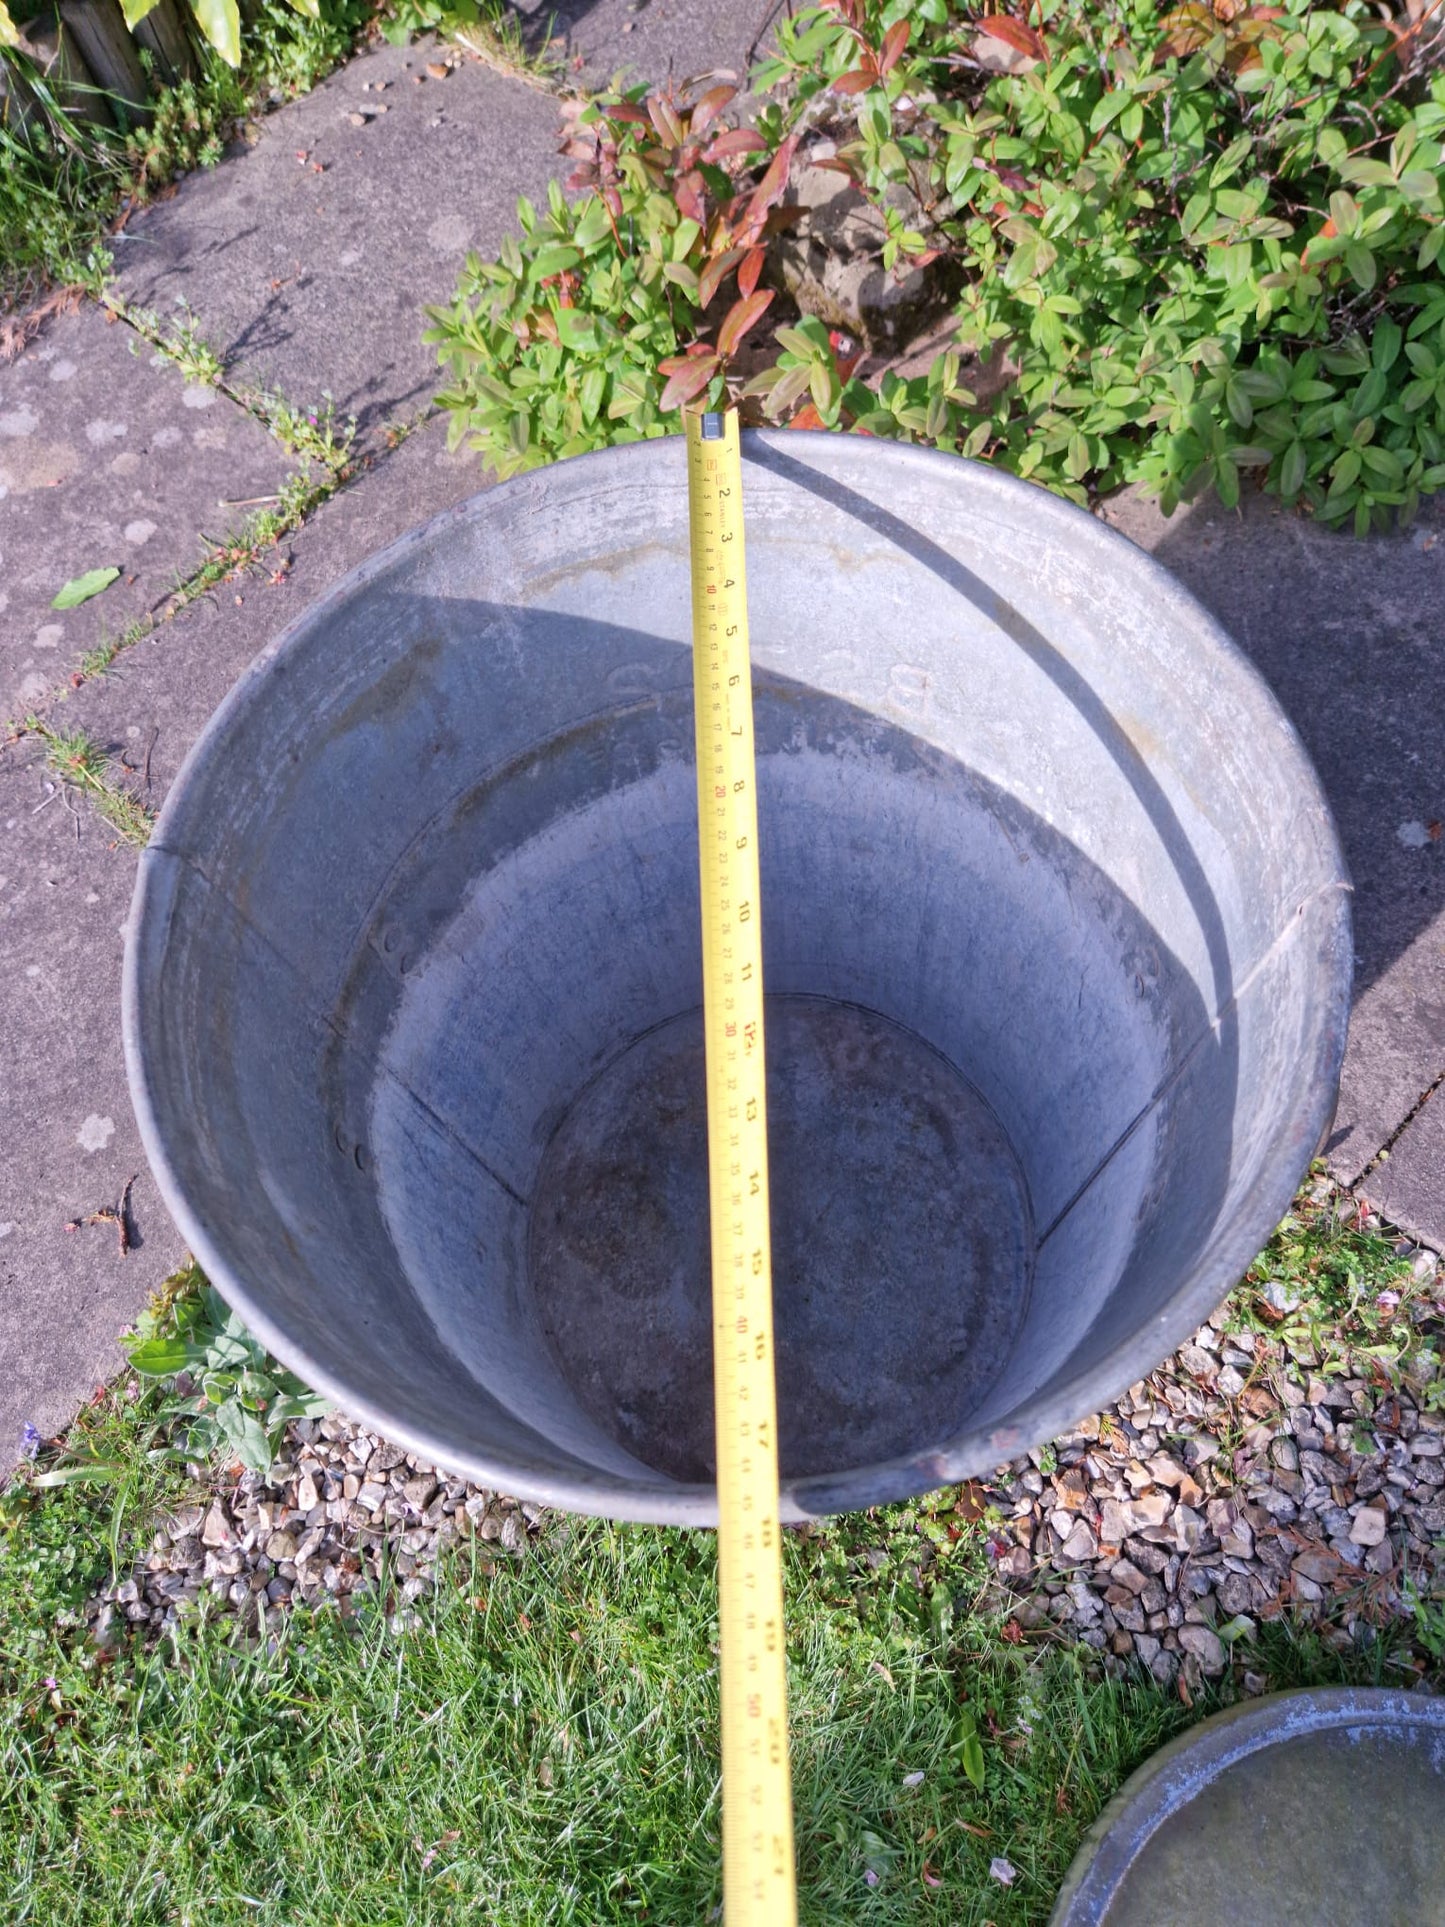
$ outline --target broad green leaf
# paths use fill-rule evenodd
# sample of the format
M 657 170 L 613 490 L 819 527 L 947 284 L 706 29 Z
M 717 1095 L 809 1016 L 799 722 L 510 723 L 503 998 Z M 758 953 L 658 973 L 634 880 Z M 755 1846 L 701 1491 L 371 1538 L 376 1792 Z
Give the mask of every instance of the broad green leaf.
M 1370 344 L 1371 359 L 1376 372 L 1384 374 L 1393 366 L 1399 354 L 1403 337 L 1401 327 L 1391 318 L 1385 315 L 1376 325 Z
M 289 0 L 292 7 L 299 13 L 311 19 L 320 19 L 320 13 L 319 0 Z
M 107 1483 L 117 1480 L 123 1475 L 124 1469 L 120 1464 L 90 1461 L 58 1468 L 32 1476 L 30 1483 L 39 1488 L 54 1488 L 76 1483 Z
M 1345 247 L 1343 258 L 1348 271 L 1362 291 L 1368 292 L 1374 287 L 1377 275 L 1377 268 L 1373 252 L 1369 247 L 1361 243 L 1353 243 Z
M 264 1474 L 269 1472 L 273 1458 L 273 1452 L 265 1431 L 258 1421 L 236 1401 L 231 1400 L 220 1406 L 216 1414 L 216 1419 L 237 1457 L 246 1468 Z
M 240 65 L 241 51 L 240 18 L 236 0 L 189 0 L 197 23 L 206 39 L 228 65 L 235 67 Z
M 1305 448 L 1302 442 L 1295 440 L 1287 448 L 1280 466 L 1279 481 L 1281 492 L 1287 499 L 1293 498 L 1302 486 L 1305 479 L 1307 468 L 1307 457 Z
M 590 353 L 599 349 L 599 317 L 575 309 L 563 308 L 558 310 L 556 318 L 561 345 L 572 351 Z
M 565 243 L 553 243 L 539 249 L 532 263 L 532 279 L 539 281 L 549 278 L 578 265 L 582 258 L 580 250 L 576 247 Z
M 1321 129 L 1317 141 L 1317 152 L 1320 160 L 1324 165 L 1336 168 L 1348 155 L 1348 144 L 1342 132 L 1332 126 Z
M 9 12 L 4 0 L 0 0 L 0 45 L 17 45 L 20 38 L 19 32 Z
M 158 0 L 121 0 L 121 8 L 127 29 L 132 30 L 158 5 Z
M 78 606 L 104 591 L 118 578 L 121 572 L 118 567 L 107 566 L 91 570 L 67 582 L 53 599 L 51 607 L 57 610 L 67 610 Z
M 976 1733 L 972 1733 L 961 1744 L 961 1762 L 968 1779 L 979 1792 L 985 1787 L 986 1769 L 981 1743 Z
M 139 1344 L 127 1353 L 130 1367 L 144 1376 L 162 1377 L 171 1376 L 204 1358 L 204 1350 L 177 1339 L 155 1338 Z
M 1343 452 L 1332 466 L 1330 494 L 1337 495 L 1351 487 L 1359 476 L 1362 464 L 1361 455 L 1357 449 L 1351 448 Z
M 607 374 L 604 368 L 594 367 L 584 376 L 580 390 L 580 398 L 584 419 L 589 423 L 594 421 L 598 413 L 606 390 Z

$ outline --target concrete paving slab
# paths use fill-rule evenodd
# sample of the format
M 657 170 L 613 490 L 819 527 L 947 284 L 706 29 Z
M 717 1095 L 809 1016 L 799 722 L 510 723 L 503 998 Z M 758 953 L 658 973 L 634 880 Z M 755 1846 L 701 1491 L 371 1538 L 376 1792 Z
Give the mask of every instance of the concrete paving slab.
M 322 507 L 301 531 L 280 546 L 275 560 L 288 562 L 283 583 L 275 586 L 259 573 L 220 587 L 118 657 L 109 674 L 89 681 L 58 704 L 49 717 L 56 728 L 83 727 L 112 757 L 141 768 L 148 752 L 149 784 L 136 783 L 148 805 L 159 808 L 188 750 L 226 694 L 257 653 L 345 573 L 413 527 L 484 487 L 487 479 L 476 456 L 446 453 L 444 423 L 437 420 L 420 429 Z
M 120 1367 L 116 1336 L 142 1310 L 146 1297 L 184 1258 L 184 1246 L 161 1205 L 142 1153 L 127 1091 L 120 1039 L 121 935 L 134 885 L 135 855 L 85 802 L 56 790 L 34 738 L 11 745 L 0 759 L 0 1034 L 6 1039 L 7 1073 L 0 1085 L 0 1312 L 0 1476 L 25 1421 L 46 1435 L 62 1429 L 94 1386 Z M 91 680 L 51 714 L 56 727 L 82 726 L 137 771 L 151 764 L 146 800 L 159 804 L 191 742 L 258 649 L 343 573 L 418 522 L 476 490 L 483 480 L 475 458 L 447 456 L 442 423 L 414 435 L 330 501 L 290 543 L 289 586 L 273 589 L 254 579 L 199 602 L 122 655 L 109 675 Z M 122 1261 L 113 1225 L 66 1233 L 65 1223 L 117 1200 L 132 1174 L 131 1215 L 141 1243 Z
M 403 49 L 384 45 L 347 63 L 308 95 L 270 114 L 255 129 L 255 141 L 212 171 L 190 175 L 176 195 L 131 222 L 117 256 L 117 282 L 126 301 L 163 314 L 184 298 L 235 383 L 278 388 L 294 405 L 311 407 L 328 391 L 341 415 L 355 414 L 364 445 L 377 446 L 383 420 L 416 415 L 440 381 L 434 349 L 423 345 L 424 305 L 449 299 L 468 249 L 494 253 L 514 223 L 518 195 L 540 200 L 564 166 L 556 151 L 560 115 L 555 98 L 466 58 L 442 81 L 426 73 L 439 50 L 425 39 Z
M 1167 521 L 1151 506 L 1127 494 L 1108 506 L 1107 519 L 1157 555 L 1214 612 L 1270 682 L 1313 757 L 1333 807 L 1355 886 L 1356 1001 L 1336 1123 L 1328 1148 L 1329 1167 L 1341 1181 L 1353 1182 L 1445 1068 L 1445 684 L 1445 503 L 1431 502 L 1413 531 L 1361 541 L 1328 531 L 1255 496 L 1233 515 L 1211 500 Z M 1445 1200 L 1444 1162 L 1434 1183 Z
M 1392 1146 L 1388 1158 L 1366 1174 L 1362 1187 L 1373 1206 L 1392 1222 L 1400 1225 L 1436 1249 L 1445 1249 L 1445 1098 L 1440 1087 L 1429 1097 Z
M 122 1057 L 119 1000 L 122 936 L 134 882 L 135 855 L 92 810 L 79 803 L 73 813 L 34 752 L 0 766 L 0 1034 L 5 1038 L 6 1062 L 0 1089 L 0 1345 L 0 1479 L 18 1454 L 20 1426 L 29 1421 L 46 1437 L 63 1429 L 92 1389 L 121 1366 L 116 1337 L 185 1255 L 147 1168 L 129 1103 Z M 129 1207 L 138 1247 L 122 1258 L 115 1225 L 102 1223 L 67 1233 L 65 1224 L 118 1201 L 133 1176 Z
M 601 85 L 620 73 L 625 80 L 681 80 L 717 70 L 745 81 L 751 60 L 765 47 L 772 24 L 784 10 L 785 0 L 712 0 L 712 4 L 699 5 L 697 0 L 557 0 L 557 4 L 543 4 L 518 9 L 534 20 L 552 19 L 552 32 L 564 36 L 569 54 L 592 84 Z
M 248 513 L 222 504 L 272 494 L 293 465 L 257 421 L 209 386 L 186 386 L 175 368 L 132 353 L 135 333 L 90 304 L 52 321 L 23 354 L 0 370 L 0 713 L 16 715 L 37 702 L 107 630 L 114 635 L 162 598 L 177 572 L 195 566 L 206 534 L 218 539 Z M 69 579 L 105 565 L 119 567 L 123 575 L 100 596 L 68 612 L 52 610 L 52 598 Z

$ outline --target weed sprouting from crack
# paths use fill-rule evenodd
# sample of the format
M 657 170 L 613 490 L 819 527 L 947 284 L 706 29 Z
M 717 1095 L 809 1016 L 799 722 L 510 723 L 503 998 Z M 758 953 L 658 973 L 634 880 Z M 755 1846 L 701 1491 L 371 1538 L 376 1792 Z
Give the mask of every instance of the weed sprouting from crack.
M 143 342 L 172 365 L 189 384 L 212 387 L 250 415 L 291 455 L 318 466 L 335 484 L 349 478 L 356 427 L 355 416 L 338 419 L 331 394 L 325 392 L 318 408 L 298 408 L 278 391 L 229 382 L 223 357 L 203 336 L 193 311 L 183 299 L 177 302 L 178 315 L 164 319 L 151 310 L 131 306 L 112 289 L 103 296 L 107 311 L 136 331 L 135 353 Z
M 319 409 L 297 409 L 284 396 L 273 390 L 240 388 L 228 392 L 259 421 L 290 455 L 316 464 L 337 481 L 345 480 L 350 471 L 356 424 L 354 416 L 338 421 L 333 398 L 324 392 Z
M 154 813 L 133 794 L 111 780 L 107 754 L 82 730 L 59 732 L 42 719 L 32 715 L 26 719 L 25 728 L 41 737 L 47 744 L 47 766 L 63 783 L 86 794 L 102 815 L 123 837 L 140 848 L 147 844 L 155 818 Z
M 81 657 L 77 670 L 72 674 L 71 681 L 83 681 L 105 673 L 119 655 L 143 639 L 154 627 L 154 618 L 148 614 L 131 621 L 118 635 L 113 636 L 107 631 L 103 631 L 99 643 Z
M 230 535 L 208 544 L 199 562 L 189 571 L 177 572 L 160 607 L 137 618 L 117 635 L 103 631 L 99 642 L 84 655 L 51 697 L 59 700 L 86 681 L 107 672 L 117 657 L 219 585 L 238 579 L 251 569 L 266 567 L 268 555 L 284 537 L 299 529 L 310 515 L 342 485 L 346 475 L 326 472 L 316 479 L 304 469 L 291 474 L 274 497 Z M 7 741 L 34 732 L 55 741 L 68 741 L 33 713 L 21 719 L 12 718 L 4 725 Z M 278 587 L 285 581 L 290 559 L 283 559 L 269 571 L 269 582 Z
M 182 297 L 177 300 L 179 315 L 163 323 L 154 311 L 123 306 L 112 294 L 106 304 L 135 330 L 137 338 L 131 344 L 132 354 L 140 355 L 144 344 L 149 344 L 155 352 L 176 367 L 189 384 L 223 387 L 224 364 L 220 354 L 203 338 L 194 312 Z

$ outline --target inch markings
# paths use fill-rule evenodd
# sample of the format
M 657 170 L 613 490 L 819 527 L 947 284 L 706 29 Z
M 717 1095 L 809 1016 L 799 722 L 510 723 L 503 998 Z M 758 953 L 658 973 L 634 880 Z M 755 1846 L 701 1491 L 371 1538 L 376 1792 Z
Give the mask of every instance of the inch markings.
M 687 430 L 710 1193 L 718 1507 L 724 1904 L 727 1927 L 793 1927 L 796 1905 L 784 1647 L 770 1245 L 756 784 L 739 441 L 735 414 L 688 415 Z

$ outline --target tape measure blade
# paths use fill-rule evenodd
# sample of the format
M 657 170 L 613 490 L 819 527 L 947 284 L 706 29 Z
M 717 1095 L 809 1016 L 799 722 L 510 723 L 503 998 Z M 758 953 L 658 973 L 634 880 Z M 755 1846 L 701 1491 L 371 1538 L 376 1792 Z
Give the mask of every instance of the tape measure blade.
M 788 1754 L 769 1217 L 757 802 L 739 440 L 736 416 L 689 416 L 687 427 L 708 1121 L 717 1461 L 725 1915 L 729 1927 L 791 1927 L 796 1913 L 791 1790 Z

